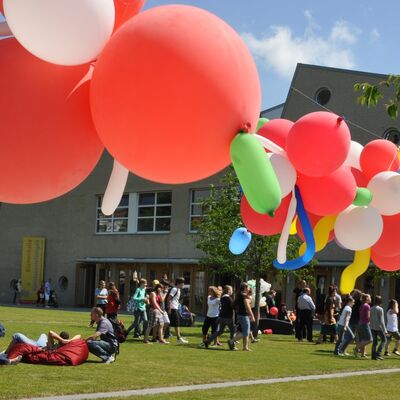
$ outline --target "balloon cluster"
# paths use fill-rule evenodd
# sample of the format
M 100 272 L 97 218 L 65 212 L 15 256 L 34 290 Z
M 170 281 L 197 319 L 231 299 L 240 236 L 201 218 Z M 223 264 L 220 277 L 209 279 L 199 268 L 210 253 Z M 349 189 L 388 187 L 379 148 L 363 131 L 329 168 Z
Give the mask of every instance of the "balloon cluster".
M 152 181 L 173 184 L 193 182 L 217 173 L 230 164 L 230 144 L 240 130 L 256 130 L 261 102 L 260 86 L 257 70 L 249 51 L 238 34 L 221 19 L 202 9 L 181 5 L 155 7 L 139 13 L 145 0 L 0 0 L 0 7 L 14 36 L 0 41 L 0 117 L 3 142 L 0 151 L 0 201 L 19 204 L 45 201 L 61 195 L 74 188 L 88 176 L 98 162 L 104 146 L 115 159 L 109 190 L 115 195 L 104 198 L 111 203 L 105 208 L 110 215 L 118 204 L 129 171 Z
M 278 254 L 274 264 L 277 268 L 292 270 L 303 267 L 314 257 L 315 252 L 322 250 L 333 239 L 340 247 L 355 251 L 354 262 L 343 271 L 341 289 L 346 294 L 354 288 L 356 278 L 368 268 L 371 258 L 378 267 L 386 271 L 400 270 L 400 248 L 397 244 L 397 235 L 400 230 L 400 182 L 398 149 L 392 142 L 382 139 L 374 140 L 365 146 L 351 140 L 350 131 L 344 119 L 330 112 L 314 112 L 304 116 L 294 123 L 283 119 L 272 120 L 263 124 L 256 134 L 251 135 L 254 147 L 265 147 L 264 155 L 247 149 L 247 166 L 251 164 L 248 175 L 244 174 L 244 155 L 240 160 L 233 147 L 233 163 L 244 192 L 241 202 L 241 214 L 243 222 L 249 232 L 265 236 L 281 234 L 278 247 Z M 304 242 L 299 251 L 299 257 L 294 260 L 286 260 L 286 246 L 290 234 L 297 234 Z M 241 232 L 242 236 L 236 236 L 236 249 L 240 249 L 238 238 L 242 239 L 242 250 L 246 242 L 243 238 L 246 232 Z M 258 168 L 263 162 L 266 167 L 261 172 Z M 277 205 L 276 196 L 282 197 Z

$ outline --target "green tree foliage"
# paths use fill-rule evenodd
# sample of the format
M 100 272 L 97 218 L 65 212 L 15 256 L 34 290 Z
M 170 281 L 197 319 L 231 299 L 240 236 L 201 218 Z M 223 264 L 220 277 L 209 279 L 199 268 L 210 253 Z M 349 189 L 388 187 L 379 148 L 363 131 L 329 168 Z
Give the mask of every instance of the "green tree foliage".
M 390 118 L 394 119 L 394 120 L 398 118 L 398 114 L 400 101 L 400 75 L 389 75 L 388 79 L 380 82 L 375 85 L 366 82 L 354 84 L 354 91 L 361 94 L 357 98 L 357 102 L 363 106 L 371 107 L 371 106 L 375 107 L 385 97 L 382 91 L 382 88 L 387 88 L 393 90 L 393 95 L 389 98 L 387 100 L 385 104 L 386 111 Z
M 274 268 L 272 262 L 276 258 L 279 235 L 269 236 L 261 236 L 253 234 L 251 243 L 247 249 L 242 255 L 236 256 L 231 253 L 228 246 L 230 238 L 235 229 L 243 225 L 240 214 L 240 200 L 242 196 L 239 183 L 234 171 L 231 167 L 221 180 L 221 187 L 212 186 L 210 197 L 201 204 L 206 215 L 198 225 L 198 233 L 193 236 L 197 247 L 204 252 L 204 256 L 201 260 L 202 264 L 211 268 L 217 273 L 224 273 L 229 274 L 234 278 L 242 279 L 246 273 L 253 274 L 256 281 L 255 302 L 259 305 L 260 293 L 260 278 L 272 271 L 278 280 L 287 278 L 287 271 L 279 271 Z M 288 258 L 297 258 L 300 241 L 297 237 L 291 236 L 288 243 Z M 311 268 L 307 267 L 292 273 L 302 279 L 311 279 Z M 258 324 L 259 312 L 256 308 L 256 321 Z

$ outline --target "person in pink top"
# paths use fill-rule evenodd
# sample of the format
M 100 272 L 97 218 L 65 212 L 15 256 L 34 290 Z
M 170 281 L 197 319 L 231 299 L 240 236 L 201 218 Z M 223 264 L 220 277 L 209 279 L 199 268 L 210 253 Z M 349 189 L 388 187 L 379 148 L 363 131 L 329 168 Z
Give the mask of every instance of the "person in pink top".
M 355 356 L 361 355 L 361 357 L 366 357 L 366 353 L 365 350 L 367 345 L 372 342 L 372 335 L 370 327 L 370 308 L 371 298 L 369 294 L 362 294 L 361 299 L 362 304 L 360 310 L 360 314 L 359 325 L 357 330 L 358 336 L 358 341 L 354 349 Z

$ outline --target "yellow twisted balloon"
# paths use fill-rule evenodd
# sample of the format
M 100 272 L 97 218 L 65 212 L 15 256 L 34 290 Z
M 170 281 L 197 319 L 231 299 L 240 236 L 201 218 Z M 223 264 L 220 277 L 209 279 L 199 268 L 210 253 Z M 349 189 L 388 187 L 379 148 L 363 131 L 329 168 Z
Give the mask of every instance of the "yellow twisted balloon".
M 367 270 L 370 260 L 371 248 L 363 250 L 355 251 L 354 260 L 351 264 L 344 269 L 341 276 L 340 290 L 342 294 L 348 294 L 354 289 L 357 278 L 363 274 Z
M 316 246 L 316 252 L 321 251 L 327 244 L 329 240 L 329 236 L 330 232 L 334 229 L 334 226 L 337 216 L 325 216 L 318 221 L 313 230 Z M 300 256 L 304 254 L 306 249 L 306 245 L 304 242 L 299 249 L 299 254 Z

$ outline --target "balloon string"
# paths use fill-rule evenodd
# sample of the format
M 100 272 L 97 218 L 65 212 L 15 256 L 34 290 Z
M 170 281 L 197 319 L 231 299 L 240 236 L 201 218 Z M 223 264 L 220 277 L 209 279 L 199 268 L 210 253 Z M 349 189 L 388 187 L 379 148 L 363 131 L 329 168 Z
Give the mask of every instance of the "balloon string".
M 396 152 L 396 153 L 390 164 L 390 165 L 387 171 L 390 171 L 396 158 L 398 158 L 398 152 Z
M 268 150 L 272 151 L 273 153 L 281 155 L 286 156 L 286 152 L 278 145 L 274 142 L 262 136 L 255 133 L 254 132 L 254 136 L 262 145 L 262 146 Z

